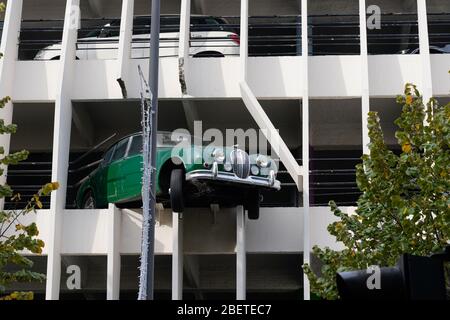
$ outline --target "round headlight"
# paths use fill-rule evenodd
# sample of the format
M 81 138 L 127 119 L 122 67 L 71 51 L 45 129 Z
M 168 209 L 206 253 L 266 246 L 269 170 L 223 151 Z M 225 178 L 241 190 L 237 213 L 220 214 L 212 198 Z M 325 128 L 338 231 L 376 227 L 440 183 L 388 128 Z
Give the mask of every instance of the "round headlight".
M 251 167 L 251 171 L 252 175 L 256 175 L 255 176 L 259 175 L 260 171 L 258 166 L 254 165 Z
M 224 166 L 224 170 L 230 172 L 228 171 L 232 171 L 232 164 L 230 163 L 225 163 Z
M 223 151 L 224 150 L 219 149 L 215 149 L 212 154 L 213 157 L 215 161 L 220 162 L 218 163 L 223 163 L 225 160 L 225 155 Z
M 256 160 L 256 164 L 261 168 L 266 168 L 270 166 L 270 160 L 267 156 L 261 155 L 259 155 Z

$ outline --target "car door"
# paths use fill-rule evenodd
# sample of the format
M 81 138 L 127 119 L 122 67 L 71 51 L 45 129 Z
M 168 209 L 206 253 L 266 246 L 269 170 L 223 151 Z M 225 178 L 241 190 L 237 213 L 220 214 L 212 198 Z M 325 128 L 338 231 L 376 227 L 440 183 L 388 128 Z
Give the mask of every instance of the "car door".
M 123 193 L 123 189 L 124 175 L 122 171 L 122 162 L 126 154 L 127 148 L 128 148 L 129 138 L 126 138 L 117 143 L 108 168 L 107 173 L 107 197 L 109 203 L 114 203 L 122 201 L 121 194 Z
M 113 146 L 104 154 L 102 162 L 97 170 L 96 169 L 95 175 L 91 180 L 91 187 L 93 188 L 95 196 L 96 204 L 101 207 L 107 205 L 108 201 L 108 191 L 111 187 L 108 184 L 108 172 L 111 159 L 115 149 L 115 146 Z
M 132 137 L 126 157 L 123 160 L 121 164 L 121 170 L 124 177 L 120 197 L 125 200 L 132 200 L 140 197 L 142 188 L 142 170 L 143 166 L 142 161 L 143 161 L 142 154 L 142 135 L 137 135 Z

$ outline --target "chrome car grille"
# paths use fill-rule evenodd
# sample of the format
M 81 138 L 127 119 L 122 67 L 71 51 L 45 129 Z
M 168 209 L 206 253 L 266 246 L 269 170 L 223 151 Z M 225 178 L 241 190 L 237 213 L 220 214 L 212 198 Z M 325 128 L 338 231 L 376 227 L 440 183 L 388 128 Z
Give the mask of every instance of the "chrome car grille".
M 249 176 L 250 172 L 250 164 L 249 155 L 244 151 L 239 149 L 235 149 L 230 153 L 232 168 L 233 166 L 233 171 L 237 177 L 242 178 L 246 178 Z

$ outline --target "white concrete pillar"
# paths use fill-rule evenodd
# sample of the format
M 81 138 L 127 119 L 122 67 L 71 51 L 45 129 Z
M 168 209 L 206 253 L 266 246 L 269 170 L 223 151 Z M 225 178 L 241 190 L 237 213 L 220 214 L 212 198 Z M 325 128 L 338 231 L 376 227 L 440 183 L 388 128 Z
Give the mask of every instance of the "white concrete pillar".
M 6 9 L 0 51 L 4 56 L 0 60 L 0 97 L 1 99 L 8 96 L 12 98 L 14 87 L 13 88 L 16 64 L 18 53 L 19 40 L 22 16 L 23 0 L 17 0 L 15 1 L 8 1 Z M 13 103 L 11 101 L 6 104 L 4 108 L 0 110 L 0 119 L 3 119 L 6 125 L 11 124 L 13 113 Z M 9 154 L 10 146 L 10 135 L 3 134 L 5 135 L 0 135 L 0 144 L 4 149 L 5 154 Z M 6 166 L 3 174 L 0 178 L 0 184 L 4 184 L 6 182 L 7 172 Z M 0 210 L 3 209 L 4 199 L 0 199 Z
M 182 96 L 187 95 L 188 88 L 187 81 L 189 66 L 190 37 L 190 26 L 191 4 L 191 0 L 182 0 L 181 3 L 180 21 L 179 44 L 178 52 L 179 74 L 179 81 L 180 83 Z
M 253 93 L 247 82 L 248 67 L 247 69 L 248 58 L 248 0 L 241 0 L 241 10 L 240 53 L 241 73 L 240 86 L 241 96 L 247 109 L 259 127 L 272 148 L 272 152 L 276 153 L 279 157 L 299 189 L 302 189 L 301 177 L 303 174 L 303 170 L 298 164 L 284 141 L 269 118 Z
M 246 226 L 245 221 L 245 212 L 243 206 L 237 206 L 236 209 L 236 267 L 236 300 L 246 300 L 246 235 L 245 230 Z
M 418 20 L 419 42 L 422 76 L 422 84 L 421 91 L 425 103 L 428 103 L 429 99 L 433 96 L 432 82 L 431 65 L 429 45 L 429 39 L 428 26 L 427 15 L 426 0 L 417 0 Z
M 121 22 L 119 40 L 118 57 L 117 61 L 118 65 L 118 74 L 117 79 L 122 90 L 123 97 L 126 98 L 127 94 L 126 84 L 128 83 L 128 74 L 130 67 L 132 44 L 133 23 L 134 19 L 134 0 L 122 0 Z
M 362 121 L 362 144 L 363 154 L 368 154 L 369 150 L 368 145 L 370 141 L 368 131 L 368 114 L 370 110 L 370 103 L 369 80 L 368 55 L 367 32 L 366 7 L 366 0 L 359 0 L 360 29 L 360 46 L 361 80 L 361 93 L 362 101 L 361 99 Z
M 183 300 L 183 226 L 182 213 L 173 212 L 172 219 L 172 233 L 173 237 L 172 252 L 172 300 Z
M 248 61 L 248 42 L 249 38 L 248 29 L 248 25 L 249 7 L 248 0 L 241 0 L 241 6 L 240 37 L 240 52 L 241 74 L 241 81 L 245 82 L 247 81 Z
M 65 17 L 61 53 L 61 59 L 57 62 L 60 66 L 55 103 L 55 110 L 53 140 L 52 175 L 52 181 L 58 181 L 60 186 L 58 190 L 52 193 L 50 207 L 50 238 L 47 244 L 48 250 L 46 294 L 46 300 L 59 300 L 61 267 L 61 260 L 60 251 L 62 222 L 66 199 L 70 144 L 70 139 L 72 119 L 72 103 L 71 99 L 72 81 L 74 77 L 77 35 L 77 31 L 79 27 L 80 11 L 79 0 L 67 0 L 66 5 Z
M 309 136 L 309 62 L 308 29 L 308 17 L 307 0 L 302 0 L 301 9 L 302 31 L 302 80 L 303 84 L 302 97 L 302 144 L 303 188 L 303 239 L 303 264 L 310 264 L 310 235 L 309 184 L 309 143 L 310 145 Z M 304 292 L 304 300 L 310 300 L 310 288 L 309 281 L 305 273 L 303 278 Z
M 107 266 L 107 300 L 119 300 L 120 294 L 120 284 L 121 262 L 120 250 L 121 228 L 121 210 L 117 208 L 114 204 L 109 204 L 108 231 L 108 243 Z

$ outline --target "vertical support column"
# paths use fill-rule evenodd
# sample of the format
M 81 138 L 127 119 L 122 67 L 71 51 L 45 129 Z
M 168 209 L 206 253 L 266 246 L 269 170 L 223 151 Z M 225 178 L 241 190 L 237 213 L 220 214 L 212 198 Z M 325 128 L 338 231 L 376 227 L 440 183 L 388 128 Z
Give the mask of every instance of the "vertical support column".
M 109 204 L 108 231 L 108 242 L 107 265 L 107 300 L 119 300 L 120 294 L 120 283 L 121 263 L 120 250 L 121 228 L 121 211 L 113 204 Z
M 237 206 L 236 209 L 236 217 L 237 221 L 236 228 L 237 226 L 236 233 L 236 290 L 236 300 L 246 300 L 246 244 L 245 221 L 245 212 L 243 206 Z
M 13 95 L 15 71 L 18 54 L 19 39 L 22 16 L 23 0 L 18 0 L 14 1 L 8 1 L 6 9 L 0 51 L 4 56 L 0 60 L 0 99 L 1 99 L 7 96 L 11 97 Z M 13 108 L 13 104 L 11 101 L 6 104 L 4 108 L 0 110 L 0 118 L 3 119 L 6 126 L 12 122 Z M 0 144 L 4 149 L 5 154 L 9 154 L 10 144 L 10 135 L 5 134 L 0 136 Z M 6 183 L 7 169 L 5 166 L 3 175 L 0 178 L 0 183 L 2 184 Z M 4 199 L 0 199 L 0 210 L 3 209 Z
M 240 52 L 241 74 L 240 81 L 247 82 L 248 58 L 248 23 L 249 7 L 248 0 L 241 0 L 241 10 L 240 33 L 241 42 L 240 47 Z
M 431 62 L 430 58 L 428 26 L 427 15 L 426 0 L 417 0 L 418 20 L 419 41 L 420 55 L 422 67 L 422 87 L 421 89 L 424 101 L 424 103 L 428 103 L 433 94 L 432 85 Z
M 368 154 L 369 152 L 368 146 L 369 142 L 368 125 L 368 121 L 367 117 L 370 110 L 369 80 L 368 57 L 367 30 L 366 9 L 366 4 L 365 0 L 359 0 L 360 29 L 360 46 L 361 80 L 361 95 L 362 99 L 361 103 L 362 117 L 362 142 L 363 154 Z
M 183 226 L 182 213 L 173 212 L 172 219 L 173 248 L 172 253 L 172 300 L 182 300 L 183 296 Z
M 302 81 L 303 85 L 302 98 L 302 144 L 303 188 L 303 260 L 304 264 L 310 264 L 310 232 L 309 187 L 309 74 L 308 53 L 309 49 L 308 42 L 308 17 L 307 0 L 302 0 L 301 12 L 302 22 Z M 304 294 L 304 300 L 310 300 L 310 286 L 308 278 L 305 273 L 303 278 Z
M 185 98 L 188 94 L 188 85 L 187 81 L 189 72 L 190 60 L 189 54 L 190 52 L 190 30 L 191 4 L 191 0 L 181 0 L 180 23 L 179 46 L 178 57 L 179 79 L 182 97 Z M 193 135 L 194 129 L 194 121 L 199 119 L 197 108 L 194 101 L 183 99 L 182 102 L 188 128 Z
M 50 237 L 48 243 L 48 252 L 46 294 L 46 300 L 59 300 L 61 267 L 61 231 L 63 223 L 63 215 L 65 207 L 67 187 L 67 178 L 69 162 L 70 140 L 72 117 L 72 104 L 71 99 L 72 79 L 74 79 L 77 33 L 79 27 L 80 11 L 79 0 L 67 0 L 66 5 L 65 17 L 63 35 L 61 50 L 60 71 L 55 102 L 55 110 L 53 140 L 52 175 L 52 181 L 58 181 L 60 186 L 58 190 L 52 193 L 50 207 Z
M 186 64 L 188 57 L 189 59 L 190 27 L 191 3 L 191 0 L 182 0 L 181 3 L 180 22 L 179 45 L 179 59 L 183 59 Z
M 132 40 L 133 23 L 134 11 L 134 0 L 122 0 L 122 6 L 121 21 L 119 41 L 118 56 L 118 76 L 117 80 L 122 90 L 122 94 L 124 98 L 127 98 L 127 92 L 126 87 L 128 72 L 130 65 L 131 56 Z

